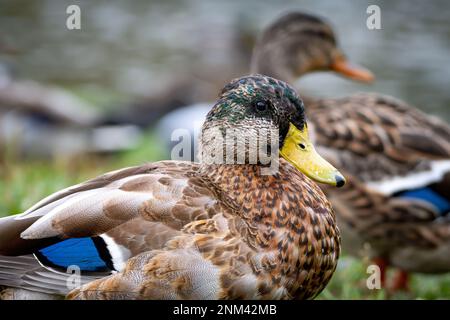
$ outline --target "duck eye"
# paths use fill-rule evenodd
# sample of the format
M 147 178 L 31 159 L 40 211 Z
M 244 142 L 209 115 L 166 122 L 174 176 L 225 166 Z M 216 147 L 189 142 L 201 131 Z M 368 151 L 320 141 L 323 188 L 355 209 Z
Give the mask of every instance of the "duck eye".
M 256 101 L 255 107 L 258 112 L 263 112 L 267 111 L 267 110 L 269 107 L 268 102 L 264 101 L 258 101 L 257 103 Z
M 302 143 L 301 144 L 300 142 L 299 147 L 304 150 L 306 149 L 306 146 Z

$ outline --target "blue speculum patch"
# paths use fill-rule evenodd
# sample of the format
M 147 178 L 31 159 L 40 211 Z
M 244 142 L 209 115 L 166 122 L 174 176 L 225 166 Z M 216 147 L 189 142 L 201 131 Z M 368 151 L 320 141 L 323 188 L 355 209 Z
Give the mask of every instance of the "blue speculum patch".
M 36 254 L 39 260 L 45 265 L 62 269 L 66 269 L 70 266 L 77 265 L 81 271 L 103 271 L 112 269 L 108 265 L 108 255 L 101 251 L 106 250 L 106 245 L 105 245 L 88 237 L 86 238 L 74 238 L 65 240 L 39 250 Z
M 427 202 L 434 206 L 438 211 L 441 215 L 446 213 L 450 211 L 450 202 L 445 198 L 440 195 L 432 189 L 428 187 L 418 189 L 410 190 L 399 193 L 397 196 L 403 198 L 408 198 L 419 199 Z

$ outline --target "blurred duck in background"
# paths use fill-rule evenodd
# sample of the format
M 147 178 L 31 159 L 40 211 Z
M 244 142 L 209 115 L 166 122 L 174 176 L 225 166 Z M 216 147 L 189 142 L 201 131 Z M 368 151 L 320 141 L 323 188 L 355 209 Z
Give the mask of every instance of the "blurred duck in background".
M 399 100 L 379 94 L 369 93 L 355 95 L 337 99 L 317 99 L 303 96 L 306 105 L 311 134 L 321 152 L 336 166 L 342 169 L 348 177 L 349 185 L 338 191 L 325 189 L 336 211 L 343 234 L 343 251 L 372 258 L 380 267 L 382 283 L 385 287 L 385 272 L 388 265 L 399 268 L 390 289 L 406 289 L 408 285 L 408 272 L 441 273 L 450 271 L 450 136 L 450 126 L 434 117 L 427 115 Z M 369 82 L 373 80 L 373 75 L 365 69 L 349 64 L 339 47 L 332 29 L 326 22 L 315 16 L 294 11 L 279 18 L 263 32 L 256 45 L 252 59 L 252 72 L 269 75 L 292 84 L 303 74 L 319 70 L 329 70 L 354 80 Z M 196 127 L 210 108 L 210 104 L 202 104 L 174 111 L 162 119 L 159 125 L 161 136 L 167 139 L 173 130 L 186 127 L 193 135 L 199 131 Z
M 45 86 L 33 81 L 21 81 L 12 79 L 5 74 L 0 84 L 0 147 L 3 153 L 7 149 L 18 156 L 37 157 L 69 156 L 84 153 L 104 153 L 129 149 L 135 145 L 140 135 L 139 131 L 133 126 L 103 126 L 99 127 L 95 125 L 99 118 L 95 108 L 68 92 L 60 88 Z
M 104 125 L 98 126 L 101 116 L 94 107 L 62 88 L 47 86 L 31 80 L 18 80 L 14 78 L 13 66 L 5 63 L 0 63 L 0 156 L 8 152 L 20 157 L 42 157 L 69 156 L 88 153 L 106 153 L 129 149 L 135 146 L 140 136 L 139 130 L 134 126 L 130 125 L 108 126 Z M 0 52 L 9 55 L 16 55 L 17 50 L 0 41 Z

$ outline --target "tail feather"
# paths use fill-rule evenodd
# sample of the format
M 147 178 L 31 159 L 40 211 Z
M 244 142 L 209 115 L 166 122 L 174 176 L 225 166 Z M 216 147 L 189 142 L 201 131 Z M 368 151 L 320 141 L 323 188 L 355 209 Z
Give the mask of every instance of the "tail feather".
M 8 256 L 0 256 L 0 286 L 18 288 L 41 293 L 64 296 L 73 288 L 67 284 L 71 284 L 70 277 L 74 275 L 70 273 L 64 273 L 43 267 L 33 255 L 27 255 L 25 256 L 12 257 Z M 96 274 L 94 275 L 80 275 L 80 285 L 84 284 L 97 279 L 103 276 L 102 274 Z

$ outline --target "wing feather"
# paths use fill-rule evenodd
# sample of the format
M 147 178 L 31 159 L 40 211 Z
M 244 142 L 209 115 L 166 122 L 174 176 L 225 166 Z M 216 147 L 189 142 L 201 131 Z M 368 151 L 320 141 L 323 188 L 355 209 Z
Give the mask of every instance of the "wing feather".
M 450 159 L 450 126 L 435 117 L 427 115 L 416 109 L 396 99 L 378 94 L 360 94 L 346 98 L 313 100 L 308 106 L 309 116 L 314 128 L 314 134 L 322 152 L 341 169 L 360 178 L 364 181 L 378 181 L 390 176 L 404 176 L 412 172 L 418 172 L 430 169 L 431 162 Z

